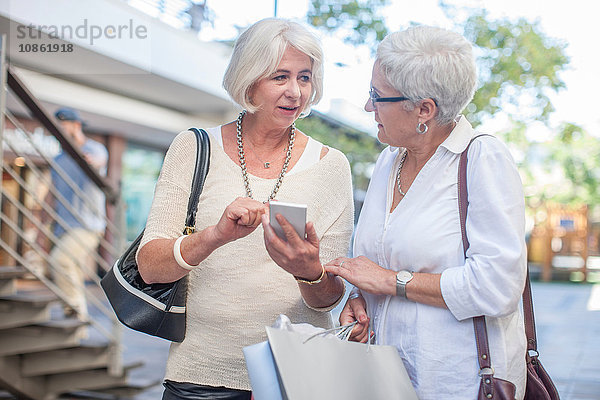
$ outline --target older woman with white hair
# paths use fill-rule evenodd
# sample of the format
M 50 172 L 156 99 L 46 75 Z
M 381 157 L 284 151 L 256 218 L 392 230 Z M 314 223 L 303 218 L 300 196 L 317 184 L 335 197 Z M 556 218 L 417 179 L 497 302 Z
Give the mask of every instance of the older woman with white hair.
M 294 121 L 321 99 L 323 78 L 322 51 L 317 38 L 300 24 L 280 19 L 266 19 L 253 24 L 238 39 L 222 84 L 233 99 L 244 109 L 235 121 L 208 130 L 211 143 L 210 169 L 199 202 L 196 221 L 196 233 L 181 237 L 196 156 L 194 135 L 187 131 L 179 134 L 169 148 L 156 188 L 154 199 L 138 255 L 139 271 L 146 282 L 171 282 L 189 274 L 187 305 L 187 329 L 185 341 L 171 344 L 166 370 L 164 399 L 249 399 L 251 394 L 242 351 L 242 347 L 265 340 L 265 325 L 271 325 L 280 314 L 286 314 L 293 322 L 304 322 L 323 327 L 333 325 L 329 311 L 343 298 L 344 284 L 340 278 L 325 272 L 322 262 L 347 254 L 353 226 L 353 203 L 349 163 L 341 152 L 323 145 L 295 128 Z M 287 240 L 279 239 L 265 217 L 269 207 L 264 203 L 273 200 L 307 204 L 306 238 L 300 238 L 284 219 L 279 220 L 285 231 Z
M 525 363 L 526 339 L 519 304 L 526 277 L 526 248 L 524 238 L 524 197 L 519 174 L 506 146 L 493 136 L 479 136 L 460 112 L 472 99 L 476 86 L 477 74 L 471 45 L 459 34 L 439 28 L 420 26 L 388 35 L 379 45 L 372 75 L 370 95 L 364 109 L 373 113 L 378 126 L 378 139 L 390 146 L 382 152 L 376 164 L 357 226 L 353 258 L 339 258 L 326 266 L 326 270 L 344 278 L 355 286 L 340 316 L 340 323 L 359 321 L 353 332 L 353 339 L 364 342 L 374 332 L 376 341 L 397 347 L 420 399 L 476 399 L 481 381 L 473 317 L 485 316 L 494 377 L 510 381 L 515 385 L 517 400 L 524 396 L 526 372 Z M 470 245 L 465 257 L 459 215 L 458 182 L 459 157 L 466 148 L 468 157 L 467 170 L 468 209 L 465 229 Z

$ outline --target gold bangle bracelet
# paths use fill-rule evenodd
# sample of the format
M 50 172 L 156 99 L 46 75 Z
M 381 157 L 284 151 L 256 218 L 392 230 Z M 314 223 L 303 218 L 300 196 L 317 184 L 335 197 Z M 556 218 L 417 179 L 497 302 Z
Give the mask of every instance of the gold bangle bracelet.
M 322 267 L 322 272 L 320 276 L 315 280 L 311 281 L 299 278 L 295 276 L 293 277 L 299 282 L 304 283 L 310 285 L 312 285 L 317 284 L 321 282 L 325 275 L 325 269 L 323 265 L 321 265 Z

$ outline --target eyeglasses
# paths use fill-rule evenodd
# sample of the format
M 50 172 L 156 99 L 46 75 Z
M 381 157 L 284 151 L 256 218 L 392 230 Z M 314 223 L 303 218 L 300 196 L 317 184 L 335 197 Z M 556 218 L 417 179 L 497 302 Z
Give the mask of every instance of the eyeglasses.
M 398 102 L 402 101 L 411 100 L 410 98 L 402 96 L 398 97 L 381 97 L 375 92 L 373 88 L 370 88 L 369 93 L 370 100 L 371 100 L 374 107 L 377 102 Z M 438 102 L 435 98 L 431 98 L 435 104 L 437 106 L 438 106 Z
M 407 97 L 381 97 L 375 92 L 373 88 L 370 88 L 369 93 L 369 95 L 373 105 L 374 105 L 378 102 L 401 102 L 399 101 L 411 100 Z

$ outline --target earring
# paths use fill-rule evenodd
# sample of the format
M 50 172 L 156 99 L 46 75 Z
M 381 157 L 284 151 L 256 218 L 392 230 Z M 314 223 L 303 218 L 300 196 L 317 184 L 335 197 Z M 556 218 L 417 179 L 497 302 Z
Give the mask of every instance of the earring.
M 419 134 L 423 135 L 424 134 L 428 131 L 428 127 L 425 123 L 419 122 L 416 128 L 416 132 Z

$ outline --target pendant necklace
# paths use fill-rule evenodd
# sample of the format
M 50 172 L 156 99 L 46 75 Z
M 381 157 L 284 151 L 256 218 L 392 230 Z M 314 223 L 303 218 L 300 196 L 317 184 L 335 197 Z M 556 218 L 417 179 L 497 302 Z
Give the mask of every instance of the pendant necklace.
M 237 141 L 238 147 L 238 153 L 240 165 L 242 171 L 242 175 L 246 192 L 246 196 L 253 199 L 253 193 L 250 187 L 243 144 L 242 131 L 241 123 L 246 112 L 244 109 L 239 115 L 236 122 Z M 289 140 L 287 148 L 286 157 L 280 173 L 273 189 L 269 197 L 264 203 L 274 199 L 281 185 L 290 161 L 295 139 L 295 125 L 293 122 L 290 129 Z M 263 163 L 265 168 L 269 168 L 269 163 Z
M 253 143 L 250 149 L 256 158 L 262 163 L 264 168 L 267 169 L 269 169 L 271 165 L 272 162 L 268 161 L 265 162 L 262 158 L 258 156 L 258 155 L 254 149 L 254 146 Z
M 407 152 L 405 149 L 400 160 L 399 165 L 396 176 L 397 189 L 399 193 L 401 196 L 405 196 L 407 192 L 402 191 L 401 186 L 401 172 L 404 162 L 406 158 Z

